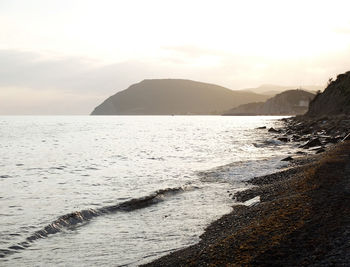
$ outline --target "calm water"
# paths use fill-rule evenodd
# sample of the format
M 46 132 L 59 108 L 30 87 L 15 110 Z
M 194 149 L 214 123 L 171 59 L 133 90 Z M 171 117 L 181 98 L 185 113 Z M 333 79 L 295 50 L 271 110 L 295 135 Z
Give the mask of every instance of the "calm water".
M 106 264 L 115 266 L 124 265 L 132 266 L 147 262 L 177 249 L 197 242 L 206 225 L 229 211 L 234 202 L 228 194 L 245 187 L 244 181 L 255 176 L 273 172 L 282 166 L 280 160 L 293 150 L 289 145 L 270 142 L 272 135 L 265 130 L 255 130 L 260 126 L 273 126 L 280 123 L 276 117 L 169 116 L 131 116 L 97 117 L 80 116 L 64 117 L 0 117 L 0 266 L 45 266 L 50 265 L 93 266 Z

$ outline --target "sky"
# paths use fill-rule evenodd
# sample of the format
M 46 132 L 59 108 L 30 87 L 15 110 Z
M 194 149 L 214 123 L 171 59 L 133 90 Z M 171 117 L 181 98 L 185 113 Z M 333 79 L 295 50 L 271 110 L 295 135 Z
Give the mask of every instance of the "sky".
M 88 114 L 107 97 L 145 79 L 172 78 L 182 78 L 218 84 L 235 90 L 269 84 L 304 86 L 309 85 L 326 85 L 328 79 L 350 69 L 350 0 L 317 1 L 313 0 L 286 0 L 282 1 L 248 0 L 183 1 L 153 0 L 57 0 L 0 0 L 0 115 L 78 115 Z

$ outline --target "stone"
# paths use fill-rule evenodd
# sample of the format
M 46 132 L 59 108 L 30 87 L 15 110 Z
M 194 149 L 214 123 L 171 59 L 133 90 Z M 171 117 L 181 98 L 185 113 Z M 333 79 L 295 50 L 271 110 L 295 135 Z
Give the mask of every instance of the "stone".
M 301 141 L 309 141 L 310 139 L 310 137 L 304 136 L 305 137 L 301 137 L 300 140 Z
M 301 137 L 298 135 L 294 134 L 292 137 L 293 140 L 295 141 L 299 141 Z
M 323 148 L 321 148 L 317 150 L 316 153 L 317 154 L 325 152 L 325 149 Z
M 350 133 L 348 134 L 343 138 L 342 142 L 346 141 L 350 141 Z
M 282 142 L 289 142 L 289 138 L 287 137 L 279 137 L 278 140 Z
M 270 132 L 275 133 L 279 133 L 282 131 L 278 130 L 277 130 L 272 127 L 267 131 Z
M 291 161 L 294 159 L 290 156 L 287 157 L 281 160 L 282 161 Z
M 316 138 L 309 140 L 309 141 L 299 147 L 302 148 L 307 149 L 311 147 L 322 146 L 322 145 L 321 141 L 317 138 Z

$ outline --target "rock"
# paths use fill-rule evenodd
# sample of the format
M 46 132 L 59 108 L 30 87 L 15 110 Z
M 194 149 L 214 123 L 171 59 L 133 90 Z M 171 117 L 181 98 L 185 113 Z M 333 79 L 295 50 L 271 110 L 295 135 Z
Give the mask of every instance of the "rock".
M 300 148 L 308 149 L 308 147 L 305 147 L 305 144 L 301 145 L 297 147 Z
M 305 134 L 309 134 L 312 132 L 308 129 L 304 129 L 303 131 L 302 129 L 302 134 L 307 135 Z
M 290 156 L 287 157 L 281 160 L 282 161 L 291 161 L 294 159 Z
M 301 137 L 300 140 L 301 141 L 309 141 L 310 140 L 310 136 L 303 136 L 305 137 Z
M 336 143 L 337 142 L 336 139 L 330 136 L 318 136 L 323 139 L 325 143 Z
M 318 139 L 320 138 L 315 138 L 311 140 L 306 144 L 310 147 L 321 146 L 322 144 L 320 140 Z
M 268 132 L 275 133 L 279 133 L 282 131 L 278 130 L 277 130 L 271 127 L 268 131 Z
M 295 141 L 299 141 L 301 137 L 298 135 L 294 134 L 292 137 L 293 140 Z
M 320 146 L 322 145 L 321 141 L 317 138 L 315 138 L 308 141 L 308 142 L 300 146 L 300 148 L 302 148 L 307 149 L 311 147 Z
M 342 137 L 338 136 L 334 137 L 329 137 L 325 138 L 325 142 L 328 143 L 336 144 L 337 143 L 343 139 Z
M 325 149 L 323 148 L 321 148 L 317 150 L 316 153 L 317 154 L 324 152 L 325 152 Z
M 308 153 L 301 151 L 297 151 L 296 154 L 302 155 L 306 155 Z
M 350 141 L 350 133 L 348 134 L 343 138 L 342 142 L 346 141 Z
M 282 142 L 289 142 L 289 138 L 287 137 L 279 137 L 278 140 Z
M 263 127 L 259 127 L 256 129 L 266 129 L 268 127 L 265 126 L 261 126 Z

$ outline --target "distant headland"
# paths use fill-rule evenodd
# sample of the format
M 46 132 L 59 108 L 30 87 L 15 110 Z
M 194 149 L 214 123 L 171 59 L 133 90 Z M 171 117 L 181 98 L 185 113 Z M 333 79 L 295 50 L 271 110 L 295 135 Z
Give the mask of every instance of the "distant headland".
M 213 84 L 181 79 L 153 79 L 151 80 L 144 80 L 139 83 L 132 85 L 125 90 L 119 92 L 105 100 L 104 102 L 95 108 L 91 115 L 208 115 L 221 114 L 232 107 L 251 102 L 264 101 L 269 98 L 268 96 L 251 92 L 243 91 L 234 91 L 224 87 Z

